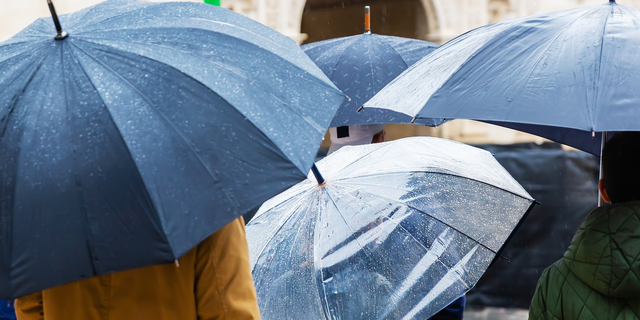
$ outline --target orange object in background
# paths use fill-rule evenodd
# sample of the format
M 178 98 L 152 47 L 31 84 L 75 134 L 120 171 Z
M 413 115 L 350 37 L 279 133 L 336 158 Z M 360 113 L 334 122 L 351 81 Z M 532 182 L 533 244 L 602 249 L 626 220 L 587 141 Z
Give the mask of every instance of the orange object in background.
M 370 12 L 370 8 L 369 6 L 365 6 L 365 33 L 370 33 L 371 31 Z
M 19 320 L 37 320 L 76 319 L 81 320 L 116 319 L 191 320 L 206 319 L 260 320 L 260 316 L 250 269 L 248 248 L 243 218 L 238 218 L 213 234 L 174 263 L 152 266 L 119 272 L 81 280 L 45 290 L 17 299 L 15 305 L 16 312 Z

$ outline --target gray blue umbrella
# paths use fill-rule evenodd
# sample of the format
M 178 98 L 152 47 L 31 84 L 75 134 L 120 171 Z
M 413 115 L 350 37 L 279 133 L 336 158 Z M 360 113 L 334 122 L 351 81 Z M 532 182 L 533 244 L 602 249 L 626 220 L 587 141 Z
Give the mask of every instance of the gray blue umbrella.
M 330 126 L 335 127 L 353 125 L 399 123 L 411 123 L 412 117 L 405 114 L 393 111 L 377 109 L 359 113 L 355 112 L 386 85 L 409 67 L 436 49 L 438 45 L 430 42 L 399 37 L 385 36 L 374 34 L 367 30 L 364 34 L 316 42 L 301 46 L 305 52 L 333 82 L 341 90 L 350 98 L 341 105 Z M 442 124 L 445 120 L 439 119 L 419 119 L 416 124 L 435 126 Z
M 620 5 L 611 0 L 606 4 L 533 16 L 501 22 L 476 29 L 453 39 L 428 57 L 417 63 L 385 88 L 366 104 L 364 108 L 385 108 L 419 118 L 436 117 L 472 119 L 491 122 L 536 134 L 599 155 L 601 144 L 600 133 L 614 131 L 640 131 L 640 98 L 637 87 L 640 82 L 640 26 L 638 22 L 640 10 Z
M 265 200 L 305 178 L 328 125 L 344 96 L 291 39 L 234 12 L 205 4 L 183 3 L 158 3 L 114 0 L 59 18 L 63 29 L 57 35 L 51 18 L 42 18 L 0 45 L 0 298 L 11 298 L 75 280 L 116 271 L 173 261 L 225 224 L 261 204 Z
M 251 265 L 262 318 L 266 320 L 300 319 L 313 320 L 336 319 L 362 320 L 391 319 L 427 319 L 469 290 L 477 282 L 523 217 L 534 206 L 534 200 L 487 151 L 443 139 L 422 137 L 403 139 L 387 143 L 344 147 L 319 162 L 317 167 L 323 178 L 313 176 L 266 202 L 247 226 Z

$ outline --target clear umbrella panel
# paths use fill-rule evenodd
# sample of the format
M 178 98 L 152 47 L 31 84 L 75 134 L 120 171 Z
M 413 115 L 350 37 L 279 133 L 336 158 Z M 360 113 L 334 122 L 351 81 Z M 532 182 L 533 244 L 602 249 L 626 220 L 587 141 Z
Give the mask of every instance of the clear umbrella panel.
M 318 163 L 318 167 L 326 179 L 325 185 L 319 185 L 311 177 L 265 203 L 247 228 L 253 274 L 262 318 L 268 319 L 426 319 L 466 292 L 477 282 L 521 219 L 535 202 L 527 193 L 488 152 L 462 144 L 435 138 L 410 138 L 382 144 L 343 148 Z

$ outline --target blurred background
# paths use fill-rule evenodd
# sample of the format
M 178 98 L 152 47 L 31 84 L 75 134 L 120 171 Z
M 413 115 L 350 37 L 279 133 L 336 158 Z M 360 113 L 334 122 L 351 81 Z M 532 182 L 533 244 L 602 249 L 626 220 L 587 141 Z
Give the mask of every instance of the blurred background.
M 436 136 L 475 145 L 490 150 L 533 197 L 542 203 L 532 212 L 507 246 L 503 254 L 510 261 L 499 259 L 468 295 L 466 319 L 526 319 L 528 307 L 538 278 L 544 269 L 562 256 L 586 214 L 597 205 L 597 186 L 598 158 L 528 134 L 470 120 L 455 120 L 436 128 L 408 125 L 386 125 L 387 140 L 419 135 Z M 465 32 L 483 25 L 523 16 L 605 3 L 609 0 L 345 0 L 221 0 L 222 7 L 238 12 L 262 23 L 290 37 L 300 44 L 359 34 L 364 31 L 363 6 L 371 5 L 373 33 L 427 40 L 441 44 Z M 50 16 L 45 0 L 22 0 L 18 1 L 4 1 L 0 14 L 0 41 L 6 40 L 38 18 Z M 59 14 L 69 13 L 102 2 L 99 0 L 53 0 Z M 640 0 L 618 0 L 620 4 L 640 8 Z M 322 145 L 321 154 L 329 145 L 328 137 Z

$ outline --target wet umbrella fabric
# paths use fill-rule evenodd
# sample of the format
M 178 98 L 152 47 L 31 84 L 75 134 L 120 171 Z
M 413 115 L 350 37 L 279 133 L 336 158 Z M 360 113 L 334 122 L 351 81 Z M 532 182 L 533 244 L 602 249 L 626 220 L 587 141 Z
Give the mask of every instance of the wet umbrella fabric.
M 51 18 L 40 19 L 14 37 L 0 45 L 0 222 L 0 298 L 12 298 L 67 282 L 126 269 L 174 261 L 218 229 L 283 190 L 304 179 L 334 112 L 345 98 L 293 41 L 269 28 L 233 12 L 205 4 L 111 1 L 59 18 L 69 37 L 58 42 Z
M 336 86 L 344 92 L 350 99 L 345 101 L 336 114 L 330 126 L 335 127 L 355 125 L 399 123 L 411 123 L 412 117 L 394 111 L 382 110 L 367 110 L 358 114 L 357 110 L 387 84 L 410 66 L 435 50 L 439 45 L 419 40 L 366 33 L 361 35 L 333 39 L 306 44 L 301 47 L 305 52 L 333 82 Z M 420 119 L 416 124 L 435 126 L 445 123 L 443 119 Z
M 602 5 L 544 14 L 506 21 L 479 28 L 453 39 L 431 55 L 417 63 L 391 83 L 365 105 L 365 109 L 371 107 L 385 108 L 417 117 L 437 117 L 471 119 L 492 122 L 539 135 L 599 155 L 601 142 L 600 132 L 617 131 L 639 131 L 640 103 L 636 85 L 640 80 L 640 61 L 636 53 L 640 50 L 640 26 L 636 23 L 640 17 L 640 10 L 610 2 Z
M 409 138 L 387 143 L 344 147 L 316 164 L 327 182 L 320 187 L 312 176 L 265 203 L 247 227 L 252 271 L 262 319 L 427 319 L 466 292 L 477 282 L 521 219 L 533 205 L 531 197 L 488 152 L 462 144 L 437 138 Z

